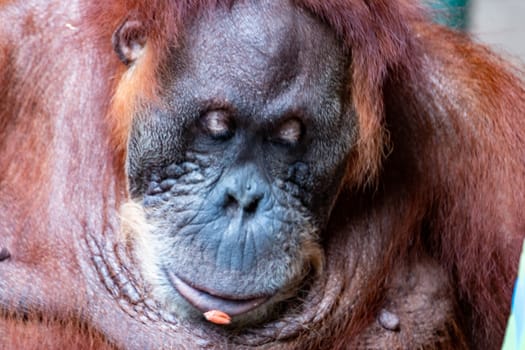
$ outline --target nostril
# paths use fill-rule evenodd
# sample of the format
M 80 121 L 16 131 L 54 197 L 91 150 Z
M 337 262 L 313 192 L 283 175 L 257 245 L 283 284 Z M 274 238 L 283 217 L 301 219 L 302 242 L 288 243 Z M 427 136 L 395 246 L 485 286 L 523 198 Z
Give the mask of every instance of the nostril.
M 244 211 L 251 214 L 256 212 L 257 209 L 261 198 L 260 196 L 251 196 L 253 197 L 249 198 L 243 207 Z
M 226 197 L 225 204 L 224 202 L 224 207 L 229 214 L 234 214 L 238 211 L 239 205 L 239 203 L 235 196 L 228 194 Z
M 232 174 L 224 179 L 224 183 L 221 184 L 222 206 L 226 214 L 232 217 L 239 215 L 247 214 L 252 215 L 256 213 L 264 196 L 264 185 L 256 178 L 252 175 L 242 174 L 235 176 Z
M 252 194 L 244 193 L 244 195 L 238 196 L 229 192 L 225 197 L 224 207 L 229 215 L 234 215 L 241 211 L 248 214 L 252 214 L 256 212 L 260 201 L 263 196 Z

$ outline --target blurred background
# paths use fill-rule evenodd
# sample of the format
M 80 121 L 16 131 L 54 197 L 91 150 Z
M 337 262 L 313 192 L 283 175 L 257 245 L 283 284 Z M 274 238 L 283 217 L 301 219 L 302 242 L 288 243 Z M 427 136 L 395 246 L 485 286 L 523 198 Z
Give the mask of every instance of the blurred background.
M 436 11 L 436 19 L 441 22 L 456 28 L 460 28 L 472 33 L 477 40 L 491 45 L 496 51 L 502 53 L 508 58 L 515 60 L 520 60 L 525 63 L 525 0 L 429 0 Z

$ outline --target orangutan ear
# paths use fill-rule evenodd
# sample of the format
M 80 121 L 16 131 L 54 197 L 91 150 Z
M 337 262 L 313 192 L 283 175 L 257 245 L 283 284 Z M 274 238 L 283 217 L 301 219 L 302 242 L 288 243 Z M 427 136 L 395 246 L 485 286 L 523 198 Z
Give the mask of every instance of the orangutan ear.
M 125 20 L 113 34 L 112 41 L 113 48 L 119 58 L 124 64 L 129 65 L 136 61 L 142 54 L 147 39 L 146 36 L 146 32 L 142 22 L 135 20 Z

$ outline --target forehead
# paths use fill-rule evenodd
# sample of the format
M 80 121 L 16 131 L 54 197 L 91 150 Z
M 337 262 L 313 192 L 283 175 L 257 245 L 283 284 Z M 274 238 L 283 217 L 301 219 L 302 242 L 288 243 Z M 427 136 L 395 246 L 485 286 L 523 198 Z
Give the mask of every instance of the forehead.
M 300 14 L 286 2 L 260 2 L 250 1 L 237 3 L 232 9 L 219 8 L 212 12 L 208 13 L 195 23 L 188 37 L 190 52 L 202 57 L 202 53 L 208 53 L 211 57 L 224 59 L 226 63 L 247 63 L 243 61 L 250 57 L 256 67 L 258 63 L 268 66 L 268 64 L 291 60 L 297 60 L 298 38 L 302 23 L 298 23 Z M 211 63 L 204 57 L 205 62 Z
M 288 1 L 259 1 L 250 0 L 237 2 L 232 8 L 220 7 L 204 14 L 190 25 L 178 53 L 178 59 L 182 61 L 183 71 L 181 75 L 186 82 L 191 81 L 191 89 L 196 92 L 203 91 L 214 94 L 224 94 L 227 90 L 231 92 L 257 95 L 278 94 L 280 89 L 289 88 L 298 84 L 305 89 L 309 83 L 321 89 L 323 85 L 331 85 L 330 81 L 343 60 L 342 50 L 331 30 L 323 23 L 306 12 L 294 6 Z

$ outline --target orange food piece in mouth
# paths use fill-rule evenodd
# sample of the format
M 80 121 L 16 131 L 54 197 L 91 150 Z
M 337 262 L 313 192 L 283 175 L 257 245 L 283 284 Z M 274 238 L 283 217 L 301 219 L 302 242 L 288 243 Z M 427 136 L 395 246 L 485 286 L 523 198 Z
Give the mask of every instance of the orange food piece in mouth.
M 219 310 L 212 310 L 208 311 L 203 314 L 206 319 L 208 321 L 218 325 L 227 325 L 231 323 L 231 317 L 227 314 L 226 313 Z

